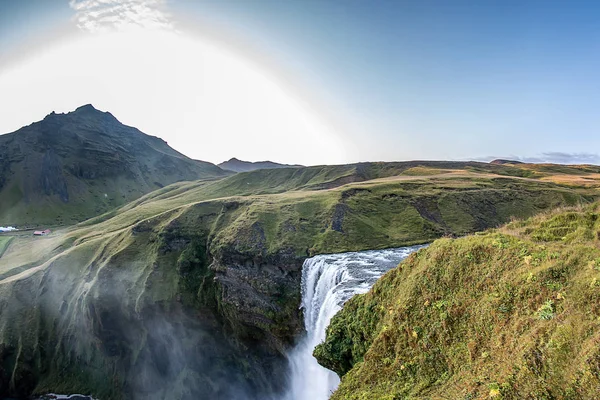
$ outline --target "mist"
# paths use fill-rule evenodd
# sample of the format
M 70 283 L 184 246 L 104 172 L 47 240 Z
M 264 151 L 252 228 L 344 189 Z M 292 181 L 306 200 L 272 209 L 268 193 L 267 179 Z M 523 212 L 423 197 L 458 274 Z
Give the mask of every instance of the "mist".
M 257 353 L 235 341 L 225 322 L 211 308 L 198 303 L 192 308 L 177 294 L 174 299 L 155 299 L 152 286 L 160 285 L 172 278 L 171 272 L 183 273 L 176 263 L 145 265 L 142 260 L 123 264 L 127 251 L 108 254 L 108 243 L 81 243 L 57 256 L 31 275 L 7 283 L 7 274 L 0 287 L 0 338 L 3 344 L 0 348 L 0 359 L 7 368 L 0 369 L 0 396 L 27 396 L 32 393 L 81 393 L 98 399 L 123 395 L 133 399 L 229 399 L 252 400 L 275 398 L 283 383 L 273 370 L 274 360 L 259 360 Z

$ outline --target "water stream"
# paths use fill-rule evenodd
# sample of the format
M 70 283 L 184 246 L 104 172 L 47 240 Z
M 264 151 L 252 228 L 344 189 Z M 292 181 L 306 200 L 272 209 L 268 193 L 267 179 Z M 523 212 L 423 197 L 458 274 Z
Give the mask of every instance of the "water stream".
M 314 256 L 304 262 L 302 274 L 302 305 L 306 331 L 306 335 L 290 354 L 291 386 L 285 400 L 327 400 L 339 383 L 339 378 L 335 373 L 320 366 L 312 355 L 314 347 L 325 339 L 326 329 L 332 317 L 341 309 L 342 305 L 354 295 L 367 292 L 381 276 L 413 252 L 424 246 L 414 246 L 401 248 Z

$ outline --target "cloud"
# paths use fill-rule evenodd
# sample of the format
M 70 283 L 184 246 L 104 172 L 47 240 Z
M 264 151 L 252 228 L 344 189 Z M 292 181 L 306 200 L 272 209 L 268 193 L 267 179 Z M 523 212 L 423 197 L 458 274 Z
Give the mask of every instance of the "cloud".
M 596 164 L 600 163 L 600 155 L 593 153 L 576 153 L 554 152 L 549 152 L 545 153 L 542 153 L 542 156 L 550 162 L 558 163 L 563 164 Z
M 504 159 L 524 162 L 527 163 L 544 163 L 567 164 L 600 164 L 600 155 L 593 153 L 587 153 L 583 152 L 579 153 L 555 152 L 544 152 L 536 156 L 526 157 L 513 155 L 507 156 L 491 156 L 475 158 L 479 161 L 490 161 L 496 159 Z
M 166 30 L 175 30 L 170 14 L 166 10 L 165 0 L 70 0 L 69 5 L 76 13 L 74 19 L 77 25 L 80 29 L 94 33 L 98 32 L 117 31 L 128 31 L 137 29 Z

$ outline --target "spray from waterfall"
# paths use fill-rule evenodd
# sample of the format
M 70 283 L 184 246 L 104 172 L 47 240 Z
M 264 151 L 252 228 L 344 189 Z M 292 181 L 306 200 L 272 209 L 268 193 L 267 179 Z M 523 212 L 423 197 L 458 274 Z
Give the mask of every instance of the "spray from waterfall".
M 304 337 L 290 354 L 291 385 L 285 397 L 286 400 L 327 400 L 339 383 L 339 377 L 333 372 L 319 365 L 312 355 L 313 349 L 325 339 L 327 326 L 332 318 L 353 295 L 367 292 L 379 277 L 409 255 L 423 246 L 411 246 L 402 248 L 315 256 L 306 260 L 303 266 L 301 288 L 302 286 L 302 304 L 306 333 Z

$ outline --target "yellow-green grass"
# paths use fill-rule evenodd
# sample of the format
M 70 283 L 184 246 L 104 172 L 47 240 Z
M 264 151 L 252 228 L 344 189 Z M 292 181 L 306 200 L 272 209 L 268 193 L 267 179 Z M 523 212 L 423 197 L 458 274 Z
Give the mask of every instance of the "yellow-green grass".
M 302 253 L 309 249 L 310 254 L 326 252 L 380 248 L 426 242 L 448 233 L 459 235 L 498 225 L 514 217 L 526 217 L 543 210 L 561 205 L 592 201 L 596 195 L 592 189 L 567 187 L 552 183 L 517 177 L 504 177 L 487 173 L 450 173 L 431 176 L 404 176 L 398 179 L 394 177 L 347 184 L 328 190 L 295 190 L 279 193 L 259 195 L 245 192 L 243 196 L 223 196 L 222 192 L 228 192 L 230 184 L 222 182 L 245 174 L 238 174 L 223 181 L 178 183 L 158 190 L 120 208 L 72 227 L 59 230 L 50 238 L 18 238 L 14 246 L 15 250 L 0 260 L 0 271 L 26 265 L 35 266 L 50 258 L 57 251 L 104 235 L 118 233 L 137 224 L 194 206 L 207 203 L 220 214 L 224 204 L 240 203 L 245 211 L 222 231 L 214 232 L 215 244 L 226 243 L 256 221 L 265 226 L 268 248 L 274 252 L 293 241 L 298 241 L 298 245 L 291 244 Z M 331 219 L 336 207 L 346 207 L 342 232 L 331 229 Z M 295 230 L 287 232 L 284 225 L 299 227 Z M 433 213 L 428 220 L 420 214 Z M 280 173 L 287 170 L 266 170 Z
M 517 220 L 501 228 L 458 239 L 441 239 L 410 257 L 376 283 L 369 293 L 355 297 L 347 303 L 328 328 L 326 341 L 315 350 L 318 361 L 342 375 L 342 383 L 331 399 L 427 399 L 431 398 L 466 399 L 552 399 L 596 399 L 600 388 L 600 205 L 555 210 L 526 220 Z
M 418 167 L 413 167 L 406 170 L 401 175 L 416 176 L 427 176 L 436 175 L 441 173 L 443 174 L 455 172 L 465 172 L 465 170 L 455 170 L 449 169 L 445 170 L 441 170 L 437 168 L 426 167 L 420 166 L 416 166 Z
M 440 175 L 489 176 L 504 176 L 516 178 L 540 179 L 571 186 L 597 186 L 600 168 L 593 166 L 571 166 L 526 164 L 500 165 L 474 162 L 410 161 L 406 162 L 374 163 L 261 170 L 238 174 L 214 181 L 182 182 L 153 192 L 129 203 L 124 207 L 131 207 L 141 201 L 164 199 L 168 197 L 185 197 L 188 192 L 198 192 L 202 200 L 223 197 L 273 194 L 297 190 L 306 191 L 329 189 L 352 183 L 377 180 L 411 178 L 428 178 Z M 57 195 L 47 196 L 36 193 L 35 202 L 26 203 L 20 200 L 24 195 L 22 188 L 15 182 L 5 186 L 0 197 L 0 215 L 6 224 L 14 224 L 22 226 L 35 226 L 41 224 L 56 226 L 68 225 L 112 209 L 138 197 L 152 188 L 154 184 L 141 185 L 124 178 L 96 182 L 92 179 L 79 182 L 68 180 L 67 187 L 78 187 L 70 192 L 69 202 L 61 201 Z

